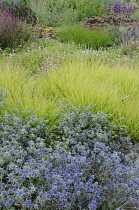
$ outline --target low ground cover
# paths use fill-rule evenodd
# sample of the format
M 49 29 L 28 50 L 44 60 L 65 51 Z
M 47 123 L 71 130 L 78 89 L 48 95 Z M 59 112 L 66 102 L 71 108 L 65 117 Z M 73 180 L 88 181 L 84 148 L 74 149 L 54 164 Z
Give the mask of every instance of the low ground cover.
M 139 119 L 138 105 L 139 89 L 138 83 L 139 79 L 139 46 L 138 27 L 125 27 L 121 25 L 105 28 L 108 33 L 106 37 L 102 30 L 98 37 L 98 29 L 94 30 L 95 36 L 93 37 L 90 31 L 77 23 L 79 19 L 96 14 L 97 18 L 107 12 L 103 9 L 104 2 L 90 1 L 59 1 L 51 0 L 48 5 L 42 1 L 21 0 L 19 8 L 14 5 L 15 10 L 21 9 L 23 5 L 31 8 L 30 13 L 35 15 L 37 22 L 32 18 L 30 25 L 19 20 L 19 25 L 23 27 L 26 33 L 29 33 L 28 41 L 21 40 L 20 45 L 8 46 L 9 34 L 5 47 L 0 52 L 0 170 L 1 175 L 0 184 L 0 210 L 54 209 L 65 210 L 69 209 L 90 210 L 118 210 L 139 209 L 139 204 Z M 113 1 L 117 8 L 116 13 L 123 14 L 123 2 Z M 74 31 L 81 26 L 80 37 Z M 65 34 L 60 39 L 60 33 L 65 30 Z M 91 43 L 96 43 L 96 38 L 98 41 L 97 46 Z M 124 10 L 126 16 L 128 6 Z M 68 27 L 63 25 L 69 23 Z M 76 35 L 73 39 L 72 34 Z M 15 39 L 15 43 L 19 41 Z
M 12 115 L 5 113 L 0 120 L 1 131 L 0 135 L 1 139 L 1 154 L 3 158 L 1 161 L 1 200 L 0 205 L 2 209 L 16 209 L 16 207 L 24 209 L 88 209 L 94 210 L 103 208 L 110 209 L 121 209 L 131 207 L 136 209 L 138 206 L 138 186 L 139 182 L 138 153 L 138 148 L 132 144 L 130 138 L 123 127 L 119 128 L 110 121 L 110 117 L 100 112 L 95 114 L 91 111 L 93 107 L 77 107 L 69 106 L 65 113 L 59 116 L 61 120 L 58 126 L 53 130 L 50 129 L 46 120 L 38 118 L 34 115 L 23 120 L 18 113 Z

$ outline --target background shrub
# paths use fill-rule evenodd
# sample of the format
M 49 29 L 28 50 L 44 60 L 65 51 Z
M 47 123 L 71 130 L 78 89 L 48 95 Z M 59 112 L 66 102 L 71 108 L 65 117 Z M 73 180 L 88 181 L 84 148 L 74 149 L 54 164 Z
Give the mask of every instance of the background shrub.
M 18 19 L 13 16 L 13 14 L 8 11 L 4 10 L 6 11 L 1 12 L 0 15 L 0 48 L 3 49 L 8 48 L 6 47 L 13 48 L 14 48 L 23 43 L 29 40 L 30 35 L 29 31 L 25 31 L 19 24 L 19 23 Z
M 135 55 L 135 53 L 138 53 L 139 56 L 139 41 L 131 41 L 133 42 L 126 43 L 122 45 L 120 51 L 122 56 L 123 55 L 129 55 L 133 58 Z
M 139 39 L 139 25 L 131 25 L 133 26 L 125 27 L 123 32 L 120 33 L 120 37 L 122 42 L 125 43 L 129 43 L 134 41 L 138 41 Z
M 92 16 L 91 18 L 84 18 L 82 22 L 83 24 L 92 28 L 104 27 L 109 25 L 114 26 L 112 25 L 117 26 L 124 26 L 139 25 L 139 19 L 137 18 L 128 17 L 128 18 L 123 15 L 117 14 L 113 14 L 109 13 L 109 14 L 104 15 L 101 17 Z
M 35 12 L 34 12 L 28 7 L 24 5 L 20 5 L 16 4 L 14 5 L 4 4 L 0 4 L 0 10 L 3 12 L 12 13 L 10 14 L 14 16 L 13 17 L 18 19 L 19 20 L 23 21 L 29 24 L 30 23 L 31 23 L 35 24 L 37 19 L 36 16 Z
M 108 31 L 114 35 L 115 44 L 119 45 L 122 43 L 128 43 L 131 41 L 137 41 L 139 38 L 139 20 L 138 18 L 128 17 L 128 18 L 123 15 L 117 14 L 113 14 L 109 13 L 109 14 L 104 15 L 100 18 L 93 16 L 89 18 L 84 18 L 82 22 L 84 26 L 88 26 L 89 28 L 96 29 L 102 28 L 102 29 L 107 27 Z
M 77 15 L 78 21 L 81 21 L 83 18 L 87 17 L 96 16 L 100 16 L 106 13 L 107 12 L 104 7 L 105 3 L 105 1 L 91 0 L 92 1 L 88 0 L 85 0 L 81 1 L 75 1 L 77 2 L 76 5 L 77 3 L 76 9 L 77 7 Z
M 115 35 L 115 44 L 118 45 L 123 44 L 128 45 L 129 48 L 129 45 L 133 45 L 129 43 L 137 42 L 137 46 L 135 47 L 138 47 L 139 33 L 139 25 L 135 25 L 127 26 L 128 27 L 124 26 L 120 26 L 120 25 L 118 26 L 114 25 L 116 26 L 111 26 L 109 27 L 109 31 L 114 33 Z M 129 52 L 128 50 L 127 53 Z
M 133 13 L 132 11 L 131 17 L 138 18 L 139 16 L 139 9 L 135 10 Z
M 36 16 L 35 12 L 32 11 L 29 7 L 25 6 L 13 5 L 15 6 L 13 6 L 9 8 L 12 14 L 20 20 L 24 21 L 29 24 L 31 23 L 35 24 L 37 19 Z
M 77 21 L 76 9 L 75 11 L 71 5 L 70 7 L 70 1 L 60 0 L 51 0 L 47 1 L 33 0 L 34 1 L 30 0 L 28 2 L 28 6 L 36 13 L 38 20 L 42 22 L 43 25 L 46 25 L 52 27 L 58 27 L 62 25 L 72 24 L 72 23 Z

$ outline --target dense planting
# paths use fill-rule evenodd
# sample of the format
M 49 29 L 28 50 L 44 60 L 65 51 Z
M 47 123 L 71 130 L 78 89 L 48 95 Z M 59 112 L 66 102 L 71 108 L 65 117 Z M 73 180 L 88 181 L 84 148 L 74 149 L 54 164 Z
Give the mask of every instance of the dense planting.
M 108 116 L 102 113 L 94 114 L 90 111 L 90 107 L 70 107 L 70 111 L 61 115 L 62 119 L 59 125 L 54 130 L 50 130 L 47 125 L 47 121 L 33 116 L 27 119 L 21 119 L 18 114 L 10 115 L 6 112 L 1 118 L 0 128 L 2 132 L 0 133 L 1 141 L 1 166 L 0 170 L 2 175 L 1 184 L 1 200 L 0 205 L 5 209 L 13 209 L 18 206 L 28 209 L 88 209 L 94 209 L 101 208 L 114 209 L 128 206 L 137 207 L 138 205 L 139 167 L 138 169 L 137 149 L 132 144 L 129 137 L 126 134 L 126 130 L 122 128 L 118 128 L 108 120 Z M 45 145 L 50 139 L 52 147 Z
M 7 4 L 0 4 L 0 88 L 0 125 L 0 210 L 28 210 L 32 209 L 45 210 L 118 210 L 139 209 L 139 141 L 138 83 L 139 75 L 138 71 L 139 43 L 139 29 L 138 8 L 137 4 L 131 5 L 121 0 L 116 0 L 112 2 L 108 0 L 51 0 L 47 1 L 41 0 L 2 0 Z M 85 17 L 82 23 L 92 29 L 76 24 Z M 136 14 L 137 18 L 131 18 L 132 14 Z M 91 103 L 97 104 L 88 106 Z M 59 107 L 61 103 L 65 105 Z M 75 105 L 66 105 L 70 103 Z

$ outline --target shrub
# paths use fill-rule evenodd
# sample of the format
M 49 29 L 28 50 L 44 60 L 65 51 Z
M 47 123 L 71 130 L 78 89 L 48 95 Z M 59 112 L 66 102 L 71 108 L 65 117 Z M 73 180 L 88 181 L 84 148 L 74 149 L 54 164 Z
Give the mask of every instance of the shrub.
M 134 25 L 132 26 L 131 26 L 124 28 L 124 31 L 120 33 L 120 37 L 123 43 L 127 43 L 139 40 L 139 26 L 138 25 Z
M 10 115 L 6 113 L 2 116 L 0 125 L 2 132 L 0 133 L 1 141 L 0 157 L 1 167 L 1 199 L 0 206 L 12 209 L 17 207 L 29 209 L 79 209 L 83 209 L 94 210 L 98 208 L 103 209 L 120 209 L 132 204 L 132 207 L 137 207 L 138 203 L 138 192 L 139 176 L 135 149 L 131 143 L 130 138 L 126 135 L 126 131 L 122 128 L 118 128 L 108 120 L 108 116 L 102 113 L 94 114 L 90 111 L 90 107 L 73 107 L 69 106 L 69 111 L 59 116 L 63 118 L 58 126 L 51 132 L 47 126 L 47 122 L 34 116 L 28 119 L 21 119 L 19 115 Z M 52 143 L 52 147 L 45 146 L 45 141 L 49 139 Z
M 20 0 L 20 5 L 22 5 L 27 6 L 28 2 L 28 0 Z
M 111 34 L 112 33 L 114 36 L 115 44 L 127 43 L 131 41 L 135 41 L 138 40 L 139 36 L 139 19 L 130 17 L 131 18 L 127 18 L 123 15 L 115 14 L 106 14 L 108 15 L 104 15 L 100 18 L 94 16 L 90 18 L 84 18 L 82 22 L 84 26 L 88 26 L 90 28 L 95 29 L 99 28 L 103 28 L 107 27 L 107 28 Z
M 85 26 L 90 26 L 88 27 L 95 28 L 104 27 L 109 25 L 114 26 L 112 25 L 117 26 L 124 26 L 139 25 L 139 19 L 137 18 L 128 17 L 128 18 L 123 15 L 117 14 L 113 14 L 109 13 L 109 14 L 104 15 L 101 17 L 96 17 L 94 16 L 90 18 L 84 18 L 82 22 Z
M 131 55 L 129 56 L 133 57 L 136 55 L 134 54 L 138 52 L 139 55 L 139 41 L 134 41 L 126 44 L 124 44 L 122 45 L 120 51 L 122 55 Z
M 18 18 L 19 20 L 23 20 L 27 23 L 29 23 L 27 24 L 33 23 L 33 25 L 35 24 L 37 19 L 36 16 L 35 12 L 32 11 L 29 7 L 25 6 L 23 6 L 15 5 L 16 6 L 12 6 L 10 9 L 10 10 L 14 16 Z
M 1 4 L 2 3 L 9 5 L 12 5 L 20 2 L 17 1 L 19 0 L 1 0 Z
M 131 17 L 138 18 L 139 16 L 139 9 L 135 10 L 133 13 L 132 11 Z
M 108 32 L 107 30 L 103 29 L 97 29 L 92 30 L 88 28 L 81 25 L 75 25 L 71 26 L 63 27 L 60 31 L 59 36 L 59 40 L 63 42 L 73 42 L 78 45 L 82 48 L 90 48 L 97 49 L 101 47 L 109 47 L 113 45 L 113 34 Z
M 2 12 L 6 10 L 6 11 L 11 13 L 11 15 L 19 20 L 23 21 L 29 24 L 31 23 L 32 25 L 32 23 L 35 24 L 37 19 L 36 16 L 35 12 L 32 11 L 28 6 L 15 4 L 16 5 L 0 4 L 0 8 Z
M 96 16 L 100 16 L 106 13 L 107 12 L 104 8 L 105 2 L 103 1 L 99 2 L 101 1 L 91 0 L 92 1 L 88 0 L 84 0 L 82 1 L 77 1 L 77 7 L 76 5 L 77 13 L 78 21 L 80 21 L 84 18 L 87 17 Z
M 115 44 L 120 45 L 121 43 L 124 44 L 128 44 L 129 47 L 130 43 L 137 42 L 138 42 L 139 38 L 139 25 L 132 25 L 127 27 L 125 26 L 121 27 L 123 26 L 116 26 L 116 25 L 112 27 L 111 26 L 109 30 L 115 34 Z M 128 54 L 128 51 L 127 52 Z
M 5 10 L 6 11 L 1 12 L 0 15 L 0 48 L 4 49 L 8 47 L 10 48 L 14 48 L 18 45 L 23 44 L 24 42 L 29 40 L 30 35 L 28 31 L 23 30 L 23 29 L 24 28 L 20 27 L 19 22 L 17 19 L 18 18 L 13 17 L 13 16 L 10 12 Z
M 62 25 L 72 24 L 72 23 L 77 21 L 77 17 L 76 12 L 70 5 L 70 3 L 69 1 L 61 0 L 51 0 L 47 1 L 39 0 L 29 0 L 28 3 L 29 7 L 36 13 L 38 20 L 42 22 L 43 25 L 47 25 L 49 27 L 58 27 Z

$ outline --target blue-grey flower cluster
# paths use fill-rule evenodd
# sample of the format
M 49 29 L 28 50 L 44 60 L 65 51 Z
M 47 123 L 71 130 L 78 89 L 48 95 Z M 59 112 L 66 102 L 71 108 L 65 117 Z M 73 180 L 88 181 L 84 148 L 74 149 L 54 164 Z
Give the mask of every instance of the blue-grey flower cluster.
M 0 206 L 4 209 L 15 209 L 18 207 L 25 209 L 53 209 L 66 210 L 71 209 L 84 210 L 107 209 L 122 209 L 130 205 L 135 208 L 139 206 L 139 169 L 138 148 L 132 144 L 129 136 L 127 135 L 124 127 L 118 127 L 109 120 L 107 115 L 100 112 L 96 114 L 90 111 L 91 107 L 75 107 L 69 106 L 65 113 L 60 115 L 62 119 L 56 128 L 50 131 L 46 120 L 38 118 L 34 116 L 24 120 L 19 116 L 6 113 L 0 118 L 0 137 L 1 141 L 0 156 L 0 171 L 1 175 L 0 198 Z

